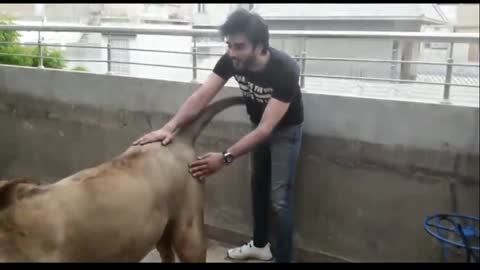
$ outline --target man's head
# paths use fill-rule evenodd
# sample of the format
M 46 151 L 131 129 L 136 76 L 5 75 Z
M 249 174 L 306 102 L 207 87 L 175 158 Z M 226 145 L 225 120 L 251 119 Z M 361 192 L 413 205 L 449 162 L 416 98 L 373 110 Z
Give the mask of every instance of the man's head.
M 239 70 L 244 70 L 250 68 L 256 61 L 259 56 L 266 54 L 269 46 L 269 34 L 268 27 L 264 20 L 258 15 L 247 11 L 243 9 L 239 9 L 229 15 L 226 22 L 219 28 L 222 36 L 226 38 L 228 46 L 228 55 L 232 58 L 235 68 Z

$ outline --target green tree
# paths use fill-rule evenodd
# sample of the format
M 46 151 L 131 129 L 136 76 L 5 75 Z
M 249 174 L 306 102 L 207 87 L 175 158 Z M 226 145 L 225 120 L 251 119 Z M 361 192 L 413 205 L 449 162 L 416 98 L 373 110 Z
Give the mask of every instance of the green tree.
M 20 35 L 18 32 L 14 31 L 0 31 L 0 42 L 18 42 Z M 13 24 L 12 20 L 10 17 L 4 16 L 0 16 L 0 24 L 2 25 L 9 24 Z M 2 48 L 6 46 L 10 46 L 8 44 L 0 43 L 0 48 Z
M 43 47 L 43 56 L 48 58 L 43 58 L 43 66 L 47 68 L 60 69 L 62 69 L 66 67 L 66 63 L 64 59 L 64 55 L 62 51 L 57 49 L 51 49 Z M 33 66 L 35 66 L 35 67 L 39 65 L 39 58 L 35 57 L 32 62 Z M 38 47 L 36 47 L 31 50 L 32 51 L 31 55 L 39 55 Z
M 0 49 L 0 64 L 16 65 L 23 66 L 33 66 L 33 61 L 34 59 L 33 54 L 33 50 L 26 50 L 29 48 L 25 48 L 18 46 L 2 46 Z M 23 56 L 11 55 L 13 54 L 18 54 L 31 55 L 33 56 Z
M 73 71 L 77 71 L 88 72 L 88 69 L 86 67 L 79 65 L 72 69 Z
M 4 64 L 36 67 L 39 63 L 39 52 L 38 47 L 27 47 L 11 43 L 18 43 L 20 35 L 17 31 L 8 31 L 0 30 L 0 64 Z M 43 46 L 43 56 L 48 58 L 43 59 L 43 65 L 48 68 L 59 69 L 66 67 L 63 51 L 56 49 L 50 49 Z M 7 25 L 13 24 L 13 18 L 6 16 L 0 16 L 0 24 Z M 4 42 L 11 42 L 9 43 L 2 43 Z M 56 59 L 49 59 L 51 58 L 58 58 Z M 13 54 L 19 54 L 17 55 L 11 55 Z

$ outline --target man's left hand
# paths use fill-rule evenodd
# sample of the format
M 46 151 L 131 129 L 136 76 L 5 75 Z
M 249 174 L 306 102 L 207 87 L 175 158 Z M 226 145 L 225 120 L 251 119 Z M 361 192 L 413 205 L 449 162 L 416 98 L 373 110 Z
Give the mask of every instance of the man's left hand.
M 192 176 L 201 181 L 203 181 L 206 177 L 211 175 L 215 173 L 221 169 L 225 165 L 222 153 L 216 152 L 212 152 L 201 156 L 197 158 L 197 160 L 193 162 L 189 165 L 189 171 Z

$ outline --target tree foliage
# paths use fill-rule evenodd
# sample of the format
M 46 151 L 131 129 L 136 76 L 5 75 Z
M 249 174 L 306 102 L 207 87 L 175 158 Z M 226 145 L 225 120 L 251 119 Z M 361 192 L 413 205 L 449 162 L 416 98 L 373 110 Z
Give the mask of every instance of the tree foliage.
M 0 30 L 0 64 L 2 64 L 37 67 L 39 64 L 39 56 L 40 56 L 38 47 L 27 47 L 14 43 L 19 43 L 20 34 L 16 31 L 4 30 Z M 43 58 L 43 66 L 47 68 L 60 69 L 66 67 L 66 63 L 64 59 L 64 55 L 62 51 L 57 49 L 50 49 L 43 46 L 42 55 L 47 58 Z M 6 16 L 0 16 L 0 24 L 13 25 L 13 18 Z
M 74 71 L 79 71 L 86 72 L 89 70 L 85 67 L 80 65 L 72 69 Z

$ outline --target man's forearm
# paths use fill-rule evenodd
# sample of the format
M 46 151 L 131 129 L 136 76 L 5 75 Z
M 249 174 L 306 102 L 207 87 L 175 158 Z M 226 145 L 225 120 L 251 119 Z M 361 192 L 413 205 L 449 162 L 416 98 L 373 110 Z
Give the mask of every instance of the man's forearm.
M 236 158 L 241 156 L 247 153 L 256 145 L 262 142 L 266 139 L 267 139 L 271 132 L 269 129 L 259 127 L 249 133 L 242 138 L 240 140 L 227 150 L 229 152 Z
M 256 145 L 262 142 L 268 138 L 274 129 L 280 121 L 287 111 L 289 107 L 289 103 L 283 102 L 272 98 L 269 102 L 263 114 L 259 126 L 251 132 L 238 141 L 238 142 L 228 149 L 226 150 L 229 152 L 235 157 L 238 157 L 248 152 Z
M 206 106 L 209 101 L 208 97 L 203 97 L 200 95 L 194 94 L 188 98 L 175 115 L 164 127 L 168 128 L 169 130 L 173 132 L 189 123 L 193 118 L 199 114 L 202 109 Z

